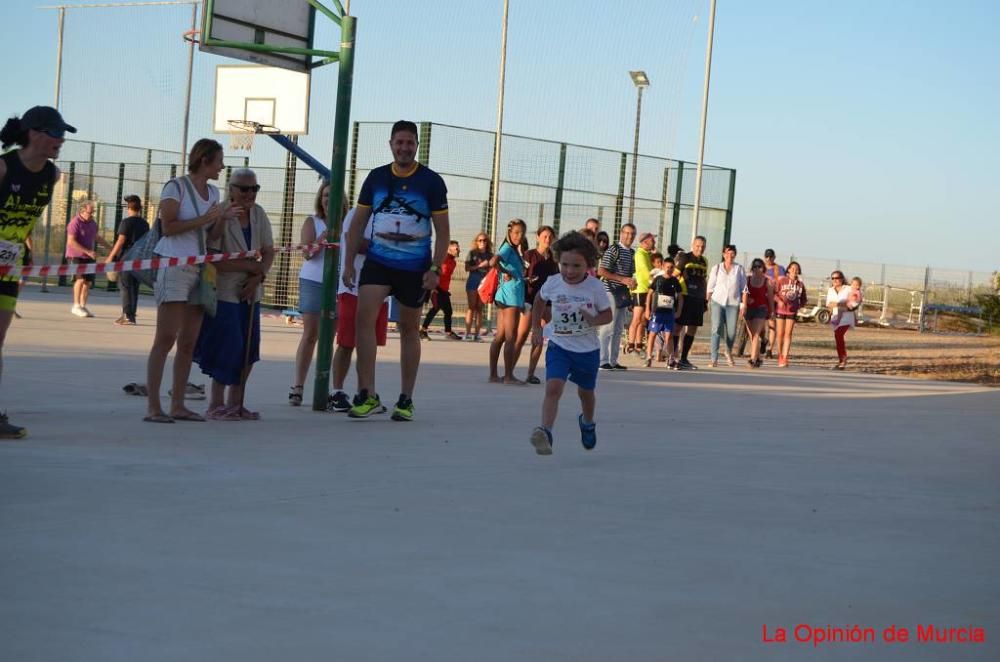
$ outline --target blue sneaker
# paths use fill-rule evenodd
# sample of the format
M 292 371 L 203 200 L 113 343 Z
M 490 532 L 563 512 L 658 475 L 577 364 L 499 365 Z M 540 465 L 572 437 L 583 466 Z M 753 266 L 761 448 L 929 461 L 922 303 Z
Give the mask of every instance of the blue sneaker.
M 551 431 L 543 427 L 536 427 L 532 432 L 530 439 L 531 443 L 534 447 L 538 455 L 552 455 L 552 436 Z
M 597 442 L 596 429 L 596 423 L 585 423 L 581 413 L 578 418 L 581 435 L 581 443 L 586 450 L 591 450 L 595 447 Z

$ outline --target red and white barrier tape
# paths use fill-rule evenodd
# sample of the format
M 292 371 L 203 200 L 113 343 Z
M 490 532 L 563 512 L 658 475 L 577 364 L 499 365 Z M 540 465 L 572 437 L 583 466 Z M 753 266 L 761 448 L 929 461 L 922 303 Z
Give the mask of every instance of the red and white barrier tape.
M 240 252 L 211 254 L 185 257 L 160 257 L 144 260 L 129 260 L 106 263 L 101 262 L 85 264 L 45 265 L 18 267 L 14 265 L 0 265 L 0 276 L 10 275 L 29 276 L 66 276 L 90 274 L 103 274 L 115 272 L 126 272 L 177 266 L 219 262 L 231 260 L 259 257 L 259 251 L 242 251 Z M 317 242 L 310 244 L 302 244 L 274 248 L 276 253 L 297 252 L 313 248 L 326 248 L 337 247 L 336 243 Z

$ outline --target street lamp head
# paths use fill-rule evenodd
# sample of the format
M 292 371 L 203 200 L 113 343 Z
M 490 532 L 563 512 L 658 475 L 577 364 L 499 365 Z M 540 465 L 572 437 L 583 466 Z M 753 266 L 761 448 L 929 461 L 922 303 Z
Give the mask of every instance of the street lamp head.
M 630 71 L 629 74 L 634 84 L 638 88 L 644 88 L 649 86 L 650 82 L 646 73 L 647 72 L 641 71 Z

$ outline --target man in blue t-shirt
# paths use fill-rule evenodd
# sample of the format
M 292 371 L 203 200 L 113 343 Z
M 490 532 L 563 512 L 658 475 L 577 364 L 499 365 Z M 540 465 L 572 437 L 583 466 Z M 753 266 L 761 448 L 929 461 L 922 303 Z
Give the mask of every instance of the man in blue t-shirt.
M 412 397 L 419 365 L 421 349 L 419 331 L 420 315 L 428 293 L 436 288 L 450 240 L 446 185 L 440 175 L 415 161 L 418 142 L 417 125 L 401 119 L 393 125 L 389 145 L 393 155 L 393 163 L 373 169 L 363 182 L 345 248 L 344 284 L 351 288 L 358 279 L 357 338 L 357 369 L 359 391 L 349 412 L 351 418 L 364 418 L 386 411 L 374 389 L 376 342 L 372 330 L 384 299 L 391 294 L 400 304 L 398 324 L 401 348 L 401 392 L 392 415 L 393 420 L 408 421 L 413 419 Z M 360 275 L 355 274 L 353 262 L 363 240 L 368 242 L 366 259 Z

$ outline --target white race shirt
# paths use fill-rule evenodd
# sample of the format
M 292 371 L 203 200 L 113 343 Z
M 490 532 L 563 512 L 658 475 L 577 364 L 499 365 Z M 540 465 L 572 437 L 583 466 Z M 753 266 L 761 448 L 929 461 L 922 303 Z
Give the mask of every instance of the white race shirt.
M 191 220 L 203 215 L 215 204 L 219 202 L 219 189 L 208 183 L 208 199 L 202 199 L 194 187 L 190 188 L 179 178 L 169 181 L 164 186 L 161 193 L 161 202 L 166 199 L 171 199 L 180 202 L 177 218 L 182 221 Z M 161 236 L 154 249 L 155 254 L 171 257 L 187 257 L 199 254 L 199 243 L 197 233 L 201 229 L 197 229 L 169 236 Z M 189 192 L 194 190 L 198 200 L 193 199 Z
M 609 296 L 602 282 L 596 278 L 588 275 L 584 280 L 576 284 L 568 284 L 559 273 L 548 278 L 537 295 L 552 304 L 552 321 L 544 327 L 544 334 L 551 342 L 568 351 L 581 353 L 599 350 L 600 346 L 597 334 L 597 328 L 590 325 L 580 313 L 585 309 L 591 316 L 610 308 Z
M 319 250 L 313 257 L 308 260 L 304 261 L 300 269 L 299 278 L 306 280 L 322 283 L 323 278 L 324 256 L 324 250 Z M 314 224 L 315 237 L 317 241 L 324 238 L 326 231 L 326 224 L 323 218 L 316 216 L 310 216 L 308 220 Z

